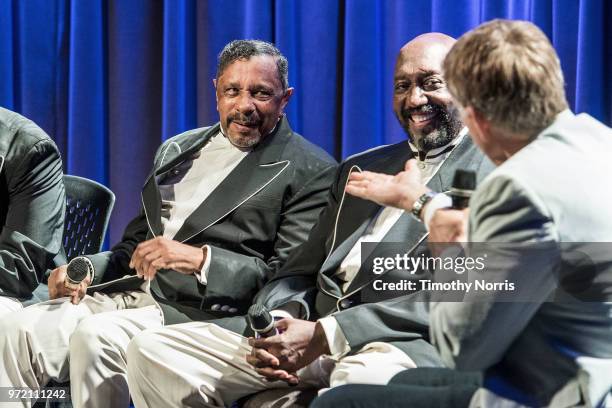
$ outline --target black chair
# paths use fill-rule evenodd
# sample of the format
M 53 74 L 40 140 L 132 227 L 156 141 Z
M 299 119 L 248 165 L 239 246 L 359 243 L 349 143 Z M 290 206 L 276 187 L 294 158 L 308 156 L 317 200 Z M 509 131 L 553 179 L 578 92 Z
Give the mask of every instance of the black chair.
M 64 183 L 66 191 L 66 212 L 64 228 L 63 245 L 68 261 L 79 255 L 93 254 L 100 251 L 103 243 L 106 231 L 115 200 L 115 195 L 110 189 L 92 180 L 72 175 L 64 175 Z
M 101 249 L 115 200 L 115 196 L 113 192 L 103 185 L 89 179 L 71 175 L 64 175 L 63 179 L 66 192 L 66 209 L 63 238 L 63 247 L 68 261 L 77 256 L 98 253 Z M 61 408 L 71 408 L 72 404 L 68 401 L 56 402 L 50 402 L 38 401 L 34 407 Z M 52 381 L 46 386 L 51 387 L 69 387 L 69 382 L 59 383 Z

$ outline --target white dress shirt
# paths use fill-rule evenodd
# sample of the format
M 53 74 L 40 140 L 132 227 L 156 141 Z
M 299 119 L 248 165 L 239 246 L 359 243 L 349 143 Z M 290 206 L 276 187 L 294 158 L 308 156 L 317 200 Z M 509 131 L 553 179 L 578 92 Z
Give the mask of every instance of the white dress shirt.
M 232 145 L 227 137 L 220 132 L 210 139 L 199 152 L 194 155 L 190 163 L 184 163 L 191 166 L 180 180 L 173 184 L 159 186 L 162 202 L 162 216 L 163 236 L 171 240 L 180 229 L 186 220 L 209 196 L 248 154 L 251 150 L 242 150 Z M 202 284 L 207 284 L 207 276 L 211 258 L 211 247 L 206 244 L 207 250 L 206 259 L 201 271 L 195 275 Z

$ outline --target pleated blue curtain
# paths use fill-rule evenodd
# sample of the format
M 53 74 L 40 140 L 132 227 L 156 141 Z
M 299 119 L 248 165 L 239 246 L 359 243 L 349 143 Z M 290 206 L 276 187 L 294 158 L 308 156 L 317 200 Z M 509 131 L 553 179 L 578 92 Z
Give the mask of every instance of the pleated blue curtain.
M 66 172 L 94 179 L 110 187 L 118 197 L 111 223 L 111 243 L 118 240 L 127 222 L 135 215 L 140 204 L 139 192 L 151 166 L 152 157 L 162 141 L 185 130 L 214 123 L 217 119 L 212 81 L 216 67 L 216 55 L 230 39 L 257 38 L 275 42 L 290 61 L 290 84 L 297 89 L 286 111 L 293 128 L 340 159 L 374 146 L 406 139 L 391 109 L 393 67 L 398 49 L 415 35 L 434 30 L 458 37 L 481 22 L 495 18 L 529 19 L 548 34 L 559 54 L 567 83 L 567 95 L 575 112 L 587 112 L 606 123 L 612 123 L 612 24 L 612 2 L 601 0 L 212 0 L 0 0 L 0 105 L 19 112 L 34 120 L 55 139 L 63 154 Z

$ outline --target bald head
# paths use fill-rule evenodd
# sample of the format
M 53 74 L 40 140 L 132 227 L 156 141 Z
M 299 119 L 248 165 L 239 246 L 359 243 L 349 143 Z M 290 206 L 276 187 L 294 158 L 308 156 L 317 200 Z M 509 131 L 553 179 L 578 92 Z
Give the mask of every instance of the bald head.
M 455 43 L 455 39 L 442 33 L 427 33 L 416 37 L 401 48 L 396 63 L 394 77 L 394 111 L 400 123 L 419 150 L 426 151 L 446 145 L 456 137 L 463 126 L 460 121 L 458 113 L 452 103 L 452 99 L 446 88 L 446 84 L 442 75 L 442 67 L 445 56 Z

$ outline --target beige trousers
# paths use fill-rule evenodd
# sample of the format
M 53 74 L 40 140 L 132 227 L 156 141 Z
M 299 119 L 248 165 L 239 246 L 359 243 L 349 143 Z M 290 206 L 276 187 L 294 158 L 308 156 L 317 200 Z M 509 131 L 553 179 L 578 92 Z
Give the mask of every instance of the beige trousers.
M 246 361 L 246 357 L 251 351 L 246 338 L 210 323 L 192 322 L 142 332 L 132 340 L 127 350 L 128 380 L 133 401 L 136 407 L 218 407 L 226 405 L 242 397 L 264 389 L 287 387 L 284 382 L 268 382 L 258 375 Z M 349 383 L 384 384 L 399 371 L 415 367 L 414 362 L 396 347 L 385 343 L 372 343 L 367 345 L 355 355 L 347 356 L 336 361 L 322 357 L 298 372 L 304 386 L 315 386 L 319 388 L 333 387 Z
M 129 403 L 125 360 L 128 343 L 139 332 L 149 328 L 162 327 L 162 315 L 151 296 L 143 292 L 116 293 L 110 296 L 97 293 L 93 296 L 87 296 L 77 305 L 71 304 L 68 298 L 57 299 L 33 305 L 5 316 L 0 321 L 0 348 L 3 352 L 0 367 L 0 386 L 26 387 L 36 389 L 44 386 L 51 380 L 58 382 L 71 381 L 71 399 L 74 407 L 127 407 Z M 27 401 L 24 406 L 30 406 L 35 401 Z

